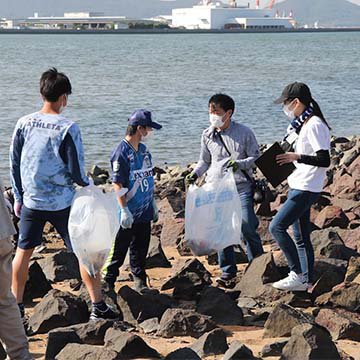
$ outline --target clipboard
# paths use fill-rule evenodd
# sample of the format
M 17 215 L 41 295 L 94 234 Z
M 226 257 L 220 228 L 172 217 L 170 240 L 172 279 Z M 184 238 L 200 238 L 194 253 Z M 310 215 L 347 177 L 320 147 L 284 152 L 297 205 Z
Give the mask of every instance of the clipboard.
M 285 180 L 296 168 L 293 163 L 288 163 L 280 166 L 276 162 L 276 156 L 285 153 L 278 142 L 275 142 L 272 146 L 261 155 L 255 162 L 255 163 L 260 170 L 273 187 L 275 188 Z

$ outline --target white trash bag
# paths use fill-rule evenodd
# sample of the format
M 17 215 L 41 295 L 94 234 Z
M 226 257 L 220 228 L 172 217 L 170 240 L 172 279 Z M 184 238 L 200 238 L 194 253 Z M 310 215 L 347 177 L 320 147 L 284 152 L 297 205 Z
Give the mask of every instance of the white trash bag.
M 185 241 L 192 251 L 197 256 L 208 255 L 222 250 L 231 245 L 241 244 L 241 222 L 242 218 L 240 197 L 237 191 L 235 180 L 232 171 L 227 171 L 223 176 L 215 181 L 207 183 L 201 187 L 194 185 L 190 186 L 186 197 L 185 216 Z
M 117 232 L 120 226 L 118 218 L 117 202 L 115 192 L 103 194 L 102 190 L 92 184 L 76 191 L 71 208 L 68 227 L 71 243 L 74 251 L 79 261 L 86 269 L 91 277 L 95 277 L 101 270 L 107 259 Z

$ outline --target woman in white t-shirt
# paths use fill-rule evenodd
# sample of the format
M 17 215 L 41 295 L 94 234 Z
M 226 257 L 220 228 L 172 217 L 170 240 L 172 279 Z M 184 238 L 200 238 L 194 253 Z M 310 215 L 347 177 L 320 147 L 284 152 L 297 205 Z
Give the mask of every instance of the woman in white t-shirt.
M 290 272 L 287 277 L 272 284 L 275 288 L 288 291 L 307 291 L 313 281 L 314 253 L 310 238 L 311 227 L 310 220 L 310 208 L 318 198 L 324 186 L 327 168 L 330 164 L 330 128 L 323 115 L 318 104 L 312 97 L 309 87 L 305 84 L 295 82 L 285 87 L 280 98 L 274 102 L 284 104 L 284 112 L 292 121 L 288 128 L 288 134 L 284 142 L 295 151 L 276 156 L 279 165 L 294 162 L 296 169 L 288 178 L 288 182 L 290 189 L 287 199 L 271 222 L 269 230 L 285 255 L 289 265 Z M 291 238 L 287 231 L 292 224 L 294 239 Z

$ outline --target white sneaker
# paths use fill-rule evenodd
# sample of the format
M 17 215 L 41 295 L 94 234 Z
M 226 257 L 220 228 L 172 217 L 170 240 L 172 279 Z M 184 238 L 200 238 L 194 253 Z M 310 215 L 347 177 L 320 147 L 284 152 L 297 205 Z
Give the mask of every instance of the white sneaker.
M 291 271 L 287 277 L 272 284 L 273 287 L 280 290 L 289 291 L 307 291 L 308 287 L 309 287 L 308 284 L 303 282 L 302 280 L 302 276 L 295 273 L 295 272 Z

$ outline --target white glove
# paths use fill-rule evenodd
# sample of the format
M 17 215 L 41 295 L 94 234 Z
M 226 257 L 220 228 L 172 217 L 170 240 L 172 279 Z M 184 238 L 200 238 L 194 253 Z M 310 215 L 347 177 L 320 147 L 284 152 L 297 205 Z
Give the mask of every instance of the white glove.
M 134 220 L 133 216 L 128 207 L 124 207 L 126 208 L 121 208 L 120 223 L 121 227 L 124 229 L 129 229 L 132 227 Z

